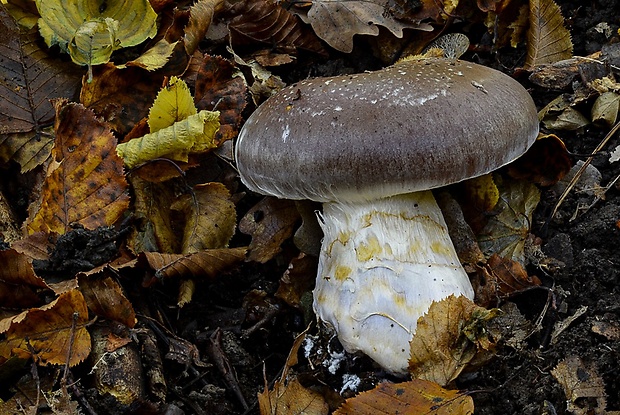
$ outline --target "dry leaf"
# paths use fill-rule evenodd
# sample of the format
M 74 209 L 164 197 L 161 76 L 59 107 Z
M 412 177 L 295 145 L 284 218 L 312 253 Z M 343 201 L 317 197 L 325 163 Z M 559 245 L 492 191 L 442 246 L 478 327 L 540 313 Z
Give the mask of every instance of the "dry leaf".
M 225 248 L 234 234 L 236 223 L 236 210 L 229 191 L 223 184 L 214 182 L 195 186 L 192 193 L 184 195 L 169 207 L 174 210 L 179 210 L 184 213 L 186 222 L 183 237 L 182 253 L 191 253 L 206 249 Z
M 83 294 L 86 302 L 91 310 L 100 317 L 121 323 L 128 327 L 134 327 L 137 322 L 135 312 L 131 303 L 125 296 L 119 283 L 110 276 L 108 272 L 102 271 L 97 273 L 88 275 L 82 274 L 78 276 L 80 290 Z
M 479 354 L 486 354 L 492 349 L 493 343 L 484 329 L 486 322 L 499 314 L 498 310 L 487 310 L 478 306 L 463 296 L 455 297 L 451 295 L 443 300 L 432 304 L 427 313 L 418 320 L 417 329 L 410 343 L 411 347 L 411 356 L 409 362 L 409 371 L 413 378 L 422 379 L 434 382 L 440 385 L 446 385 L 456 378 L 467 365 Z
M 0 70 L 3 74 L 3 80 L 0 84 L 0 157 L 5 163 L 12 158 L 22 166 L 22 171 L 28 171 L 44 162 L 49 156 L 53 138 L 45 128 L 53 123 L 55 112 L 49 100 L 55 98 L 74 98 L 78 93 L 83 71 L 73 63 L 52 57 L 39 46 L 40 39 L 37 27 L 26 31 L 18 26 L 8 14 L 4 4 L 0 4 Z
M 317 392 L 311 390 L 303 387 L 296 378 L 286 383 L 279 381 L 275 384 L 273 390 L 270 391 L 266 389 L 263 393 L 258 393 L 258 400 L 261 415 L 327 415 L 329 412 L 329 408 L 322 395 Z
M 248 249 L 250 252 L 248 258 L 250 260 L 264 263 L 273 258 L 276 254 L 280 252 L 282 243 L 293 235 L 294 231 L 298 224 L 300 217 L 293 201 L 271 197 L 266 197 L 248 211 L 239 224 L 239 230 L 244 233 L 252 236 L 252 240 Z
M 276 1 L 264 0 L 253 0 L 242 2 L 236 2 L 229 12 L 233 16 L 228 25 L 231 45 L 235 52 L 245 56 L 250 55 L 262 65 L 267 66 L 272 66 L 293 62 L 293 57 L 300 51 L 308 51 L 325 56 L 326 53 L 322 44 L 315 33 L 301 21 L 299 17 L 294 15 Z
M 189 12 L 189 22 L 185 28 L 184 45 L 187 54 L 191 56 L 198 47 L 199 42 L 203 40 L 208 29 L 212 22 L 214 14 L 222 7 L 224 0 L 199 0 L 190 7 Z
M 564 18 L 562 17 L 560 7 L 552 0 L 530 0 L 530 25 L 527 35 L 528 42 L 527 49 L 527 57 L 524 66 L 526 70 L 531 70 L 537 66 L 545 64 L 551 64 L 562 60 L 571 58 L 573 49 L 569 31 L 564 27 Z
M 474 405 L 472 397 L 456 390 L 447 390 L 435 383 L 420 379 L 415 379 L 411 381 L 400 383 L 393 383 L 383 382 L 374 389 L 360 394 L 353 398 L 348 399 L 342 407 L 335 411 L 333 415 L 387 415 L 391 414 L 414 415 L 422 414 L 437 415 L 468 415 L 474 413 Z
M 601 122 L 608 127 L 611 127 L 615 124 L 620 106 L 620 95 L 616 92 L 608 91 L 601 94 L 594 103 L 591 110 L 591 118 L 593 123 Z
M 562 140 L 554 134 L 540 134 L 530 149 L 523 155 L 507 166 L 507 170 L 510 177 L 520 180 L 524 180 L 544 186 L 550 186 L 556 183 L 560 180 L 569 172 L 572 167 L 572 160 Z
M 165 183 L 153 183 L 134 176 L 130 178 L 135 199 L 134 204 L 134 215 L 138 218 L 139 223 L 130 239 L 129 245 L 135 253 L 144 252 L 153 252 L 170 253 L 181 252 L 181 241 L 172 224 L 170 207 L 175 200 L 175 188 Z
M 121 160 L 114 150 L 116 140 L 107 124 L 99 120 L 93 112 L 78 104 L 57 100 L 55 106 L 57 113 L 55 128 L 56 136 L 52 154 L 53 159 L 50 165 L 42 188 L 39 208 L 31 215 L 27 224 L 27 231 L 31 234 L 38 231 L 62 234 L 70 230 L 73 224 L 79 224 L 88 229 L 112 225 L 128 208 L 129 198 Z
M 216 134 L 215 139 L 218 145 L 225 141 L 236 137 L 242 120 L 241 114 L 247 104 L 246 99 L 247 89 L 244 78 L 237 75 L 237 70 L 229 60 L 218 57 L 205 56 L 200 63 L 195 83 L 195 99 L 197 110 L 220 111 L 220 127 Z
M 530 182 L 507 179 L 498 180 L 502 177 L 495 175 L 496 182 L 500 191 L 500 198 L 493 210 L 486 225 L 477 235 L 480 247 L 486 256 L 497 254 L 503 257 L 517 261 L 524 265 L 525 261 L 524 244 L 529 234 L 533 213 L 540 200 L 540 190 Z
M 607 397 L 603 380 L 593 365 L 586 366 L 578 356 L 569 356 L 560 362 L 555 368 L 551 370 L 551 373 L 561 385 L 567 399 L 567 410 L 571 413 L 578 415 L 593 414 L 611 414 L 606 409 L 606 401 Z
M 409 23 L 397 20 L 385 12 L 385 6 L 382 2 L 355 0 L 315 0 L 307 14 L 306 20 L 310 23 L 315 33 L 332 47 L 340 52 L 349 53 L 353 50 L 353 39 L 355 35 L 368 35 L 375 36 L 379 35 L 379 26 L 384 27 L 398 38 L 402 38 L 404 28 L 411 28 L 422 30 L 432 30 L 432 26 L 415 23 Z
M 284 274 L 280 280 L 279 287 L 274 296 L 281 299 L 291 306 L 296 307 L 300 307 L 301 300 L 303 295 L 311 292 L 315 282 L 317 271 L 317 257 L 306 255 L 302 253 L 292 260 Z
M 245 259 L 247 248 L 223 248 L 221 249 L 210 249 L 186 255 L 178 254 L 162 254 L 154 252 L 144 252 L 139 255 L 139 262 L 154 271 L 154 277 L 147 283 L 149 284 L 164 278 L 183 278 L 212 279 L 236 266 Z
M 39 308 L 26 311 L 14 317 L 5 319 L 0 321 L 0 333 L 4 333 L 4 339 L 0 344 L 0 361 L 15 356 L 25 359 L 32 357 L 38 364 L 44 365 L 50 364 L 75 366 L 86 358 L 90 352 L 91 344 L 90 336 L 86 328 L 88 321 L 88 313 L 86 303 L 81 293 L 75 289 L 61 295 L 51 303 Z

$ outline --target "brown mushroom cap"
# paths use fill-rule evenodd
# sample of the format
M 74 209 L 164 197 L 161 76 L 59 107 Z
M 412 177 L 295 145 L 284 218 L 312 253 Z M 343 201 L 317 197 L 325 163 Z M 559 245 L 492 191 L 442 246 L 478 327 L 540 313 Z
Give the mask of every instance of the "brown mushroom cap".
M 246 122 L 237 140 L 236 161 L 242 181 L 253 191 L 288 199 L 309 199 L 319 201 L 353 201 L 373 199 L 439 187 L 488 173 L 516 159 L 530 147 L 538 134 L 538 120 L 536 108 L 528 92 L 514 79 L 494 69 L 464 61 L 441 59 L 429 59 L 421 61 L 407 61 L 375 72 L 306 80 L 287 87 L 261 105 Z

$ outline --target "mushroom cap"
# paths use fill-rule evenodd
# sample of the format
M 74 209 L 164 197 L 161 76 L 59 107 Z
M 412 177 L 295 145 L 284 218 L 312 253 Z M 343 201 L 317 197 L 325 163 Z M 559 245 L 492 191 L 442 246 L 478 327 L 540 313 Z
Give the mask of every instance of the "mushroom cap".
M 236 147 L 236 160 L 241 179 L 248 188 L 259 193 L 289 199 L 309 199 L 317 201 L 363 201 L 440 187 L 490 172 L 512 161 L 524 153 L 536 139 L 539 124 L 535 104 L 526 90 L 514 79 L 496 70 L 469 62 L 437 58 L 405 61 L 375 72 L 305 80 L 285 88 L 262 104 L 247 120 L 239 135 Z

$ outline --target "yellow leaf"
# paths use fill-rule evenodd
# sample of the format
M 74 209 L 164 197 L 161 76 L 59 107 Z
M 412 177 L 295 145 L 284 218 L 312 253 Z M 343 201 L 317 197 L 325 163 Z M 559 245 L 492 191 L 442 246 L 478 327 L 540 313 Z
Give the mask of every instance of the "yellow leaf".
M 413 378 L 423 379 L 434 382 L 440 385 L 446 385 L 456 378 L 466 366 L 476 357 L 477 353 L 485 353 L 491 348 L 492 342 L 486 336 L 485 331 L 481 328 L 481 324 L 497 315 L 497 311 L 489 310 L 479 307 L 463 296 L 456 297 L 452 295 L 439 302 L 433 302 L 427 313 L 418 320 L 417 329 L 410 343 L 411 349 L 411 355 L 409 363 L 409 370 Z
M 236 223 L 236 211 L 234 203 L 230 199 L 230 193 L 222 183 L 215 182 L 196 186 L 193 190 L 193 194 L 184 195 L 170 207 L 175 210 L 180 210 L 184 213 L 186 223 L 183 238 L 183 253 L 191 253 L 206 249 L 225 248 L 234 234 Z
M 132 168 L 147 161 L 162 157 L 178 161 L 186 162 L 190 153 L 200 152 L 215 146 L 214 138 L 219 126 L 219 112 L 213 112 L 204 110 L 161 130 L 130 141 L 117 145 L 117 151 L 127 167 Z
M 116 48 L 118 43 L 116 36 L 119 22 L 109 18 L 104 19 L 95 19 L 85 22 L 77 30 L 74 36 L 69 42 L 68 49 L 73 62 L 80 65 L 97 65 L 107 63 L 110 59 L 111 55 Z
M 419 379 L 415 379 L 411 381 L 400 383 L 393 383 L 383 382 L 372 390 L 360 394 L 353 398 L 347 400 L 343 406 L 333 413 L 336 415 L 385 415 L 392 414 L 415 415 L 419 414 L 440 415 L 462 415 L 473 414 L 474 409 L 473 398 L 457 390 L 446 390 L 435 383 Z
M 164 128 L 172 126 L 176 122 L 184 120 L 197 113 L 193 98 L 187 84 L 182 80 L 173 76 L 166 87 L 161 90 L 158 94 L 149 113 L 148 123 L 152 134 Z
M 572 57 L 573 46 L 571 41 L 570 34 L 564 25 L 564 21 L 559 6 L 552 0 L 530 0 L 530 25 L 527 35 L 527 56 L 524 68 L 530 70 L 537 66 L 544 64 L 550 64 Z
M 58 44 L 63 49 L 68 49 L 74 62 L 85 64 L 83 57 L 91 55 L 90 50 L 95 51 L 108 48 L 127 47 L 138 45 L 148 38 L 153 38 L 157 32 L 157 15 L 151 6 L 149 0 L 109 0 L 104 2 L 97 0 L 37 0 L 36 5 L 40 15 L 39 28 L 42 35 L 48 46 Z M 100 22 L 105 22 L 109 26 L 114 20 L 115 41 L 110 43 L 109 38 L 105 34 L 106 30 L 100 27 Z M 103 60 L 103 55 L 95 54 L 97 58 L 92 62 Z M 88 40 L 91 34 L 95 35 L 94 39 Z M 75 43 L 72 48 L 69 43 Z
M 178 43 L 178 41 L 170 43 L 165 39 L 161 39 L 152 47 L 137 58 L 123 65 L 116 65 L 117 69 L 122 69 L 133 66 L 142 68 L 149 71 L 153 71 L 162 68 L 168 61 L 172 55 L 174 49 Z
M 83 361 L 89 355 L 91 345 L 90 336 L 86 328 L 88 321 L 88 310 L 82 294 L 75 289 L 60 295 L 54 302 L 42 307 L 26 311 L 12 318 L 0 321 L 0 324 L 3 328 L 5 338 L 0 344 L 0 357 L 7 358 L 14 356 L 25 358 L 31 357 L 41 365 L 54 364 L 61 365 L 68 362 L 71 367 Z
M 261 415 L 327 415 L 329 412 L 329 408 L 322 395 L 317 392 L 304 388 L 296 378 L 285 383 L 281 380 L 276 382 L 272 390 L 263 392 L 258 394 L 258 401 Z

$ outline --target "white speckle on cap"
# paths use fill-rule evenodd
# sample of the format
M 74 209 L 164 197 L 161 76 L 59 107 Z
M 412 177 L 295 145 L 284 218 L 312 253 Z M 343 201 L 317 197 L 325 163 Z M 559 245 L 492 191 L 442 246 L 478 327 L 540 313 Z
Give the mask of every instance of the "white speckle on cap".
M 286 124 L 282 133 L 282 139 L 283 143 L 287 143 L 286 142 L 290 134 L 290 126 L 287 124 Z

